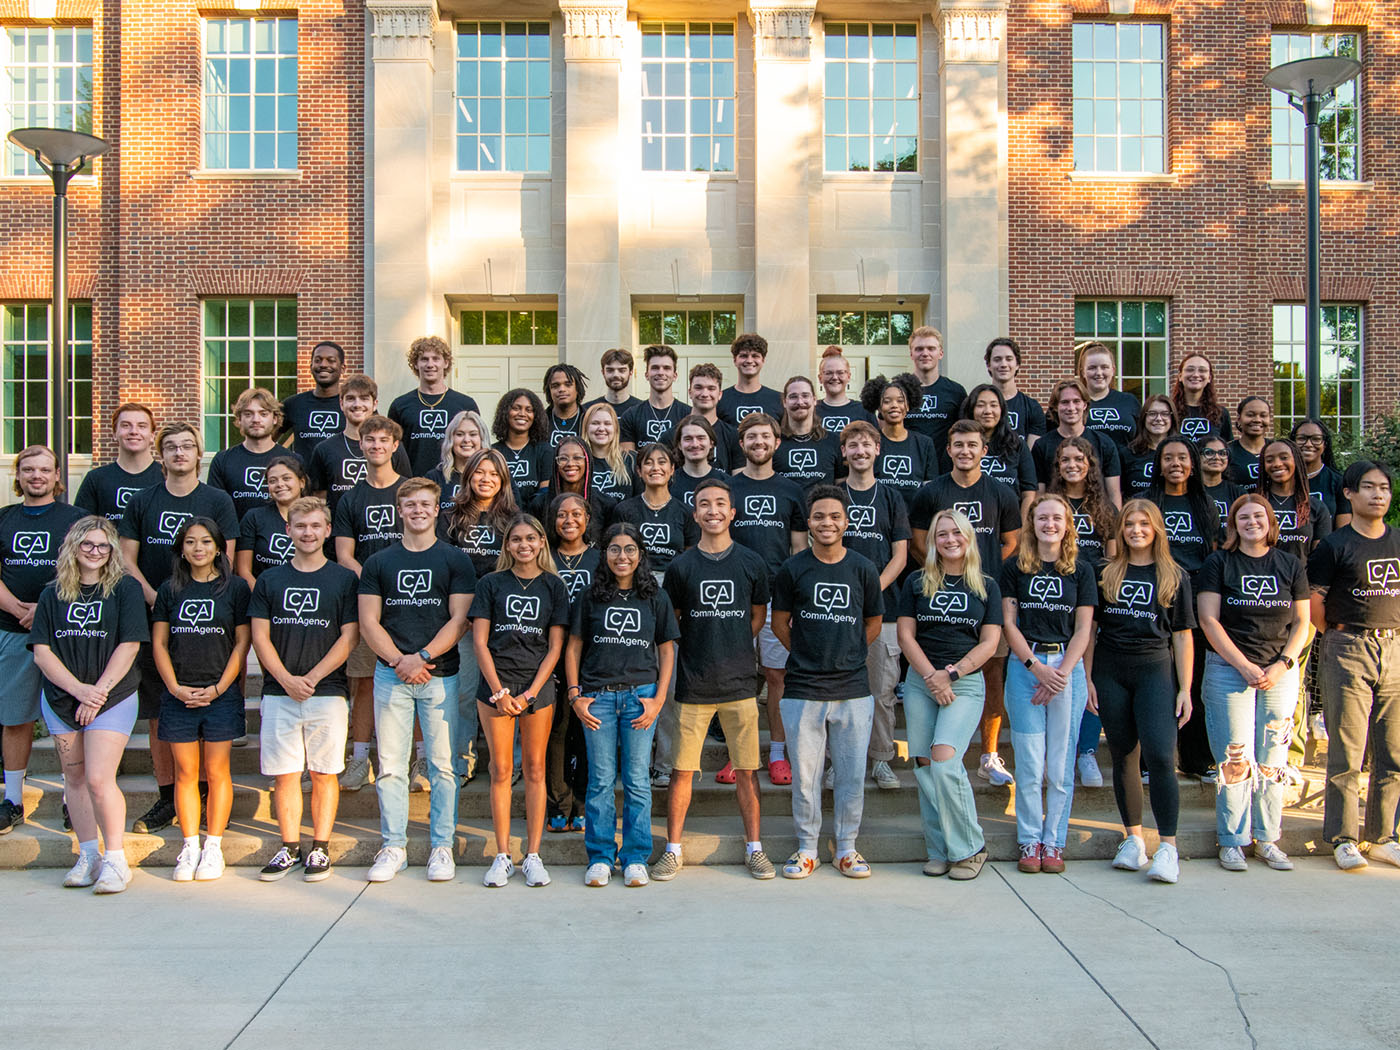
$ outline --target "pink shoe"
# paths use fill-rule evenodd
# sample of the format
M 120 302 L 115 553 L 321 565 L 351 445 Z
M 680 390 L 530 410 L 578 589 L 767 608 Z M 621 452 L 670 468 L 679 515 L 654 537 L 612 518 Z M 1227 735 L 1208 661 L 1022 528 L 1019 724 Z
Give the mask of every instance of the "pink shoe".
M 720 771 L 715 774 L 715 781 L 720 784 L 731 785 L 736 783 L 737 778 L 732 762 L 727 761 Z
M 769 761 L 768 770 L 771 783 L 775 785 L 792 785 L 792 773 L 790 763 L 785 759 L 778 759 Z

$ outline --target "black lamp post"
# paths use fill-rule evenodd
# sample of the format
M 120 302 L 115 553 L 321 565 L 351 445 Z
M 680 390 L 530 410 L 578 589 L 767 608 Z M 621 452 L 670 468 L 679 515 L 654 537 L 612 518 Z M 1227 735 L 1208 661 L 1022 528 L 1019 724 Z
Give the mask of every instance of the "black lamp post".
M 70 435 L 68 347 L 69 325 L 66 281 L 67 187 L 71 179 L 85 169 L 88 161 L 109 151 L 110 145 L 102 139 L 79 132 L 56 128 L 34 127 L 11 130 L 7 139 L 32 156 L 51 179 L 54 190 L 52 261 L 53 271 L 50 328 L 51 339 L 49 361 L 50 393 L 50 443 L 57 459 L 58 475 L 66 489 L 68 480 L 67 460 Z
M 1305 159 L 1306 233 L 1306 306 L 1305 373 L 1307 412 L 1310 417 L 1321 419 L 1320 373 L 1321 369 L 1320 238 L 1320 139 L 1318 123 L 1321 110 L 1339 85 L 1359 77 L 1362 67 L 1359 61 L 1347 57 L 1321 56 L 1284 63 L 1272 68 L 1264 79 L 1266 86 L 1288 95 L 1292 106 L 1302 113 L 1305 123 L 1304 153 Z

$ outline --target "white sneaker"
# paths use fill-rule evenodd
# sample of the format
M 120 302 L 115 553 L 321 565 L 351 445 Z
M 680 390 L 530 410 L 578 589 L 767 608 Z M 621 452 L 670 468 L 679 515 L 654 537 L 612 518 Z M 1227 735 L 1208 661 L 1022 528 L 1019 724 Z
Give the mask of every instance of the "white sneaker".
M 824 772 L 822 784 L 824 790 L 833 790 L 834 786 L 834 767 L 828 766 Z
M 607 886 L 610 880 L 611 866 L 605 863 L 599 862 L 588 865 L 585 875 L 585 886 L 597 888 Z
M 1160 882 L 1174 884 L 1178 882 L 1180 869 L 1178 849 L 1169 843 L 1161 843 L 1153 856 L 1151 866 L 1148 872 L 1149 879 Z
M 430 791 L 431 785 L 428 775 L 428 768 L 426 758 L 415 758 L 411 764 L 408 774 L 409 789 L 410 793 L 422 793 Z
M 495 857 L 483 879 L 483 886 L 498 888 L 506 886 L 515 869 L 510 856 L 504 853 L 499 853 Z
M 540 887 L 548 885 L 551 881 L 550 875 L 538 854 L 527 854 L 522 864 L 522 868 L 527 887 Z
M 62 885 L 67 888 L 84 888 L 92 886 L 97 879 L 101 870 L 102 858 L 101 853 L 91 852 L 80 852 L 76 862 L 65 876 Z
M 399 871 L 403 871 L 407 866 L 407 860 L 406 849 L 399 847 L 384 847 L 376 855 L 373 863 L 366 876 L 367 881 L 379 883 L 391 881 Z
M 1143 840 L 1135 835 L 1131 835 L 1124 839 L 1117 851 L 1111 866 L 1116 869 L 1131 871 L 1139 871 L 1148 863 L 1148 858 Z
M 668 788 L 671 781 L 671 772 L 663 770 L 656 770 L 651 773 L 650 780 L 652 788 Z
M 1393 840 L 1381 844 L 1373 845 L 1370 851 L 1370 857 L 1391 864 L 1400 868 L 1400 844 Z
M 1104 783 L 1102 775 L 1098 765 L 1096 753 L 1091 752 L 1079 754 L 1076 762 L 1081 785 L 1085 787 L 1102 787 Z
M 184 844 L 177 858 L 172 877 L 173 881 L 182 883 L 193 881 L 200 861 L 201 855 L 200 847 L 196 844 Z
M 1286 764 L 1283 770 L 1287 781 L 1286 787 L 1302 787 L 1304 784 L 1304 778 L 1300 769 L 1290 764 Z
M 1334 858 L 1339 869 L 1346 871 L 1363 869 L 1368 866 L 1368 860 L 1360 851 L 1356 844 L 1350 841 L 1341 841 L 1334 846 Z M 1377 847 L 1373 847 L 1372 853 L 1375 854 Z
M 650 882 L 646 864 L 636 863 L 627 865 L 624 870 L 624 882 L 625 886 L 632 888 L 645 886 Z
M 977 771 L 977 775 L 995 786 L 1006 786 L 1014 784 L 1014 777 L 1005 765 L 999 754 L 995 753 L 982 754 Z
M 221 877 L 225 869 L 225 862 L 220 845 L 215 845 L 206 844 L 200 854 L 199 863 L 194 875 L 195 881 L 213 881 Z
M 1326 728 L 1325 719 L 1321 712 L 1314 712 L 1308 719 L 1309 730 L 1314 741 L 1322 744 L 1330 739 Z
M 1264 860 L 1271 869 L 1282 871 L 1293 870 L 1294 865 L 1290 858 L 1273 842 L 1255 842 L 1253 850 L 1255 857 Z
M 93 893 L 98 894 L 116 894 L 125 891 L 132 878 L 132 873 L 128 865 L 124 864 L 119 865 L 103 857 L 100 872 L 93 886 Z
M 883 790 L 898 790 L 901 785 L 899 778 L 891 768 L 888 761 L 878 761 L 873 764 L 872 771 L 872 776 L 879 788 Z
M 451 882 L 455 876 L 455 863 L 450 848 L 443 846 L 431 848 L 426 868 L 426 877 L 428 881 L 437 882 Z
M 1248 865 L 1242 848 L 1237 846 L 1225 846 L 1220 848 L 1218 855 L 1220 865 L 1224 870 L 1239 872 L 1247 871 Z
M 339 786 L 342 791 L 355 792 L 360 790 L 373 781 L 370 759 L 366 757 L 358 759 L 353 758 L 348 761 L 345 769 L 339 778 Z

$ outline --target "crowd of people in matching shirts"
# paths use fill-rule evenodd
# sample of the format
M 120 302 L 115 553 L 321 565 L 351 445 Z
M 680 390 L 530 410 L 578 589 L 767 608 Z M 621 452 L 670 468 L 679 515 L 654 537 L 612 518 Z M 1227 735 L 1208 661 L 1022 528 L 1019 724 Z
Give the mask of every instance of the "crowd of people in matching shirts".
M 1075 374 L 1054 384 L 1045 408 L 1017 387 L 1022 353 L 1013 338 L 994 339 L 983 355 L 990 381 L 968 391 L 942 374 L 942 337 L 923 326 L 910 339 L 910 372 L 870 379 L 852 398 L 850 365 L 836 346 L 824 350 L 817 376 L 764 387 L 765 340 L 745 333 L 730 348 L 739 379 L 728 389 L 713 363 L 691 367 L 683 403 L 675 349 L 655 344 L 642 353 L 647 397 L 632 397 L 634 355 L 620 348 L 602 355 L 605 395 L 585 403 L 586 376 L 568 363 L 547 368 L 542 391 L 509 390 L 488 424 L 471 397 L 450 389 L 451 351 L 441 338 L 419 338 L 407 354 L 419 385 L 378 414 L 378 388 L 327 341 L 312 350 L 313 388 L 281 402 L 263 388 L 241 394 L 232 415 L 243 440 L 215 454 L 201 482 L 202 434 L 129 402 L 112 414 L 117 459 L 88 473 L 69 504 L 50 449 L 31 445 L 15 458 L 17 503 L 0 513 L 0 697 L 5 785 L 0 834 L 25 822 L 24 783 L 37 719 L 55 740 L 78 857 L 63 885 L 114 894 L 130 883 L 118 765 L 138 718 L 147 720 L 158 797 L 132 830 L 180 829 L 175 881 L 217 880 L 232 803 L 231 748 L 246 741 L 244 685 L 250 647 L 263 674 L 259 744 L 282 841 L 260 878 L 326 879 L 340 791 L 376 787 L 383 839 L 367 879 L 386 882 L 407 866 L 409 792 L 429 792 L 427 879 L 454 879 L 459 787 L 487 766 L 496 853 L 483 882 L 504 887 L 516 871 L 510 841 L 512 785 L 524 781 L 524 883 L 551 881 L 539 852 L 544 833 L 584 833 L 588 886 L 672 880 L 683 868 L 684 824 L 707 739 L 723 740 L 729 758 L 714 779 L 734 786 L 750 875 L 775 877 L 760 836 L 760 773 L 791 790 L 796 849 L 780 870 L 798 880 L 818 868 L 824 789 L 831 792 L 834 868 L 853 879 L 872 873 L 857 848 L 866 784 L 896 789 L 896 704 L 902 702 L 930 875 L 975 879 L 988 856 L 968 773 L 1013 789 L 1021 872 L 1062 872 L 1075 783 L 1102 786 L 1096 749 L 1106 739 L 1124 836 L 1113 866 L 1177 882 L 1178 771 L 1215 783 L 1219 864 L 1243 872 L 1247 851 L 1274 870 L 1293 866 L 1279 844 L 1283 804 L 1309 735 L 1328 740 L 1324 836 L 1342 870 L 1400 860 L 1400 535 L 1385 524 L 1394 481 L 1386 465 L 1362 460 L 1338 471 L 1325 423 L 1306 418 L 1278 437 L 1266 398 L 1245 397 L 1232 415 L 1218 401 L 1211 361 L 1194 352 L 1181 359 L 1170 394 L 1138 399 L 1115 387 L 1115 353 L 1098 343 L 1076 347 Z M 666 841 L 653 860 L 652 789 L 667 789 Z M 1159 842 L 1149 860 L 1143 826 L 1145 785 Z M 303 786 L 310 786 L 311 842 L 302 845 Z M 1014 772 L 997 746 L 1008 717 Z M 1366 758 L 1371 772 L 1364 816 L 1357 805 Z M 759 696 L 770 739 L 762 754 Z M 963 762 L 976 735 L 981 759 Z

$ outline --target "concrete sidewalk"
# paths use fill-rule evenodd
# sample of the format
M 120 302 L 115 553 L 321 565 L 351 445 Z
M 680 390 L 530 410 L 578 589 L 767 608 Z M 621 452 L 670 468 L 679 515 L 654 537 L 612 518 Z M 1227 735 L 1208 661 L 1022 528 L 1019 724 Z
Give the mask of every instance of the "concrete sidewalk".
M 107 899 L 61 888 L 56 870 L 0 872 L 6 990 L 2 1041 L 10 1047 L 271 1048 L 608 1048 L 784 1046 L 1034 1048 L 1038 1050 L 1395 1047 L 1400 1012 L 1392 978 L 1400 923 L 1400 871 L 1377 864 L 1360 874 L 1341 874 L 1329 860 L 1302 860 L 1291 874 L 1252 863 L 1248 874 L 1227 874 L 1212 862 L 1187 862 L 1177 887 L 1156 885 L 1098 862 L 1071 862 L 1065 877 L 1020 875 L 1011 864 L 990 865 L 972 884 L 925 878 L 916 865 L 884 865 L 864 883 L 845 880 L 826 864 L 805 882 L 754 883 L 739 867 L 689 867 L 673 882 L 639 890 L 583 888 L 580 868 L 556 867 L 551 887 L 528 891 L 518 875 L 505 890 L 485 890 L 477 867 L 461 867 L 455 884 L 427 884 L 416 866 L 386 885 L 367 886 L 361 869 L 339 869 L 327 883 L 258 883 L 254 869 L 231 869 L 219 883 L 175 885 L 164 871 L 139 870 L 128 893 Z

